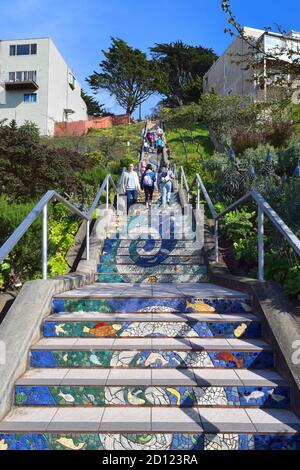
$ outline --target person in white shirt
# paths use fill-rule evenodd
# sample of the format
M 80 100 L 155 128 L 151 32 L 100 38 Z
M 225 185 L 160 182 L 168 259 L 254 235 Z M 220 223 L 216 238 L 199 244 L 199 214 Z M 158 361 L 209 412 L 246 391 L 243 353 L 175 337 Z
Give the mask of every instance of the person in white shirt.
M 139 178 L 137 173 L 134 169 L 134 165 L 129 163 L 127 171 L 124 174 L 122 186 L 122 192 L 126 194 L 127 198 L 127 212 L 128 212 L 131 205 L 136 203 L 138 199 L 138 192 L 140 191 L 140 187 Z

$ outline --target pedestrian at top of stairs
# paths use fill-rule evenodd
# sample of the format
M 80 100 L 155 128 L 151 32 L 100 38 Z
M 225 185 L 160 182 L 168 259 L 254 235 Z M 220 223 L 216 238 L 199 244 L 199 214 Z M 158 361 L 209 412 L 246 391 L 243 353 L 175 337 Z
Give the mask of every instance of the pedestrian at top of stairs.
M 156 137 L 156 141 L 155 143 L 157 151 L 158 156 L 159 155 L 162 154 L 164 146 L 165 145 L 163 140 L 162 137 L 158 137 L 157 139 Z
M 156 180 L 156 176 L 155 172 L 154 172 L 151 164 L 148 164 L 141 178 L 141 187 L 144 191 L 145 195 L 145 199 L 146 207 L 151 207 L 151 205 L 153 197 L 154 188 Z
M 148 141 L 150 146 L 150 149 L 152 152 L 155 146 L 155 134 L 152 132 L 148 131 L 146 135 L 146 137 Z

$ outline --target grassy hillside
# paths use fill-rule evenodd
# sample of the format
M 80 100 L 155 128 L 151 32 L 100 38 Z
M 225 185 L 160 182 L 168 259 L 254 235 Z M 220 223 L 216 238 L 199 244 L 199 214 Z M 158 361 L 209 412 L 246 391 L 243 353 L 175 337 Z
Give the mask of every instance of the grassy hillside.
M 192 176 L 196 172 L 201 172 L 201 163 L 212 155 L 214 151 L 214 146 L 211 141 L 209 135 L 209 131 L 205 128 L 199 126 L 192 129 L 191 131 L 183 128 L 167 129 L 166 133 L 168 144 L 170 148 L 172 161 L 176 163 L 177 166 L 184 166 L 187 174 Z
M 106 167 L 106 164 L 114 160 L 120 161 L 122 159 L 127 158 L 136 160 L 140 148 L 141 140 L 141 131 L 144 126 L 143 121 L 125 126 L 117 126 L 107 129 L 98 129 L 100 130 L 91 129 L 87 135 L 78 137 L 74 136 L 68 137 L 59 137 L 51 139 L 46 139 L 47 144 L 59 148 L 67 148 L 78 152 L 81 154 L 91 154 L 92 157 L 97 158 L 97 155 L 93 155 L 96 151 L 100 158 L 98 159 L 103 161 L 103 166 Z

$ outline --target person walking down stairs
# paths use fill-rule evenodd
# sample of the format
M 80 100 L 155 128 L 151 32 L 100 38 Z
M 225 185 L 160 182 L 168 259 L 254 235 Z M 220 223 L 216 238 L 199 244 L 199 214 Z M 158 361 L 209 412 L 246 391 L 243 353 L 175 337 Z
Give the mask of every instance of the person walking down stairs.
M 156 176 L 151 164 L 147 164 L 146 171 L 142 174 L 141 181 L 141 189 L 144 190 L 145 196 L 145 201 L 146 207 L 151 207 L 151 205 L 153 197 L 154 188 L 156 180 Z
M 163 166 L 161 170 L 158 175 L 158 186 L 162 196 L 162 206 L 165 207 L 166 203 L 170 204 L 172 188 L 172 182 L 174 179 L 174 175 L 172 171 L 173 170 L 170 170 L 168 166 Z
M 126 193 L 127 201 L 127 214 L 131 205 L 137 203 L 138 197 L 138 192 L 140 191 L 140 187 L 139 178 L 137 173 L 134 169 L 134 165 L 129 163 L 127 171 L 124 174 L 123 182 L 122 187 L 122 191 L 125 195 Z

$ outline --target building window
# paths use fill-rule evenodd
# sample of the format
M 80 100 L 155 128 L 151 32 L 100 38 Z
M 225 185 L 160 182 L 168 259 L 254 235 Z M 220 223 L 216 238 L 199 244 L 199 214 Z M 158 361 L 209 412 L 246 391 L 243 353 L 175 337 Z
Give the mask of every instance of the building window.
M 36 55 L 37 53 L 37 44 L 35 43 L 36 44 L 31 44 L 30 49 L 31 47 L 31 55 Z
M 74 90 L 76 86 L 76 79 L 74 75 L 70 72 L 69 73 L 69 86 L 70 86 L 72 90 Z
M 24 94 L 24 103 L 36 103 L 37 101 L 37 94 L 35 93 L 30 93 L 28 94 Z
M 30 53 L 30 45 L 28 44 L 24 44 L 26 45 L 17 45 L 17 55 L 29 55 Z
M 37 53 L 37 44 L 35 43 L 31 44 L 26 44 L 14 45 L 10 45 L 10 56 L 21 55 L 36 55 Z

